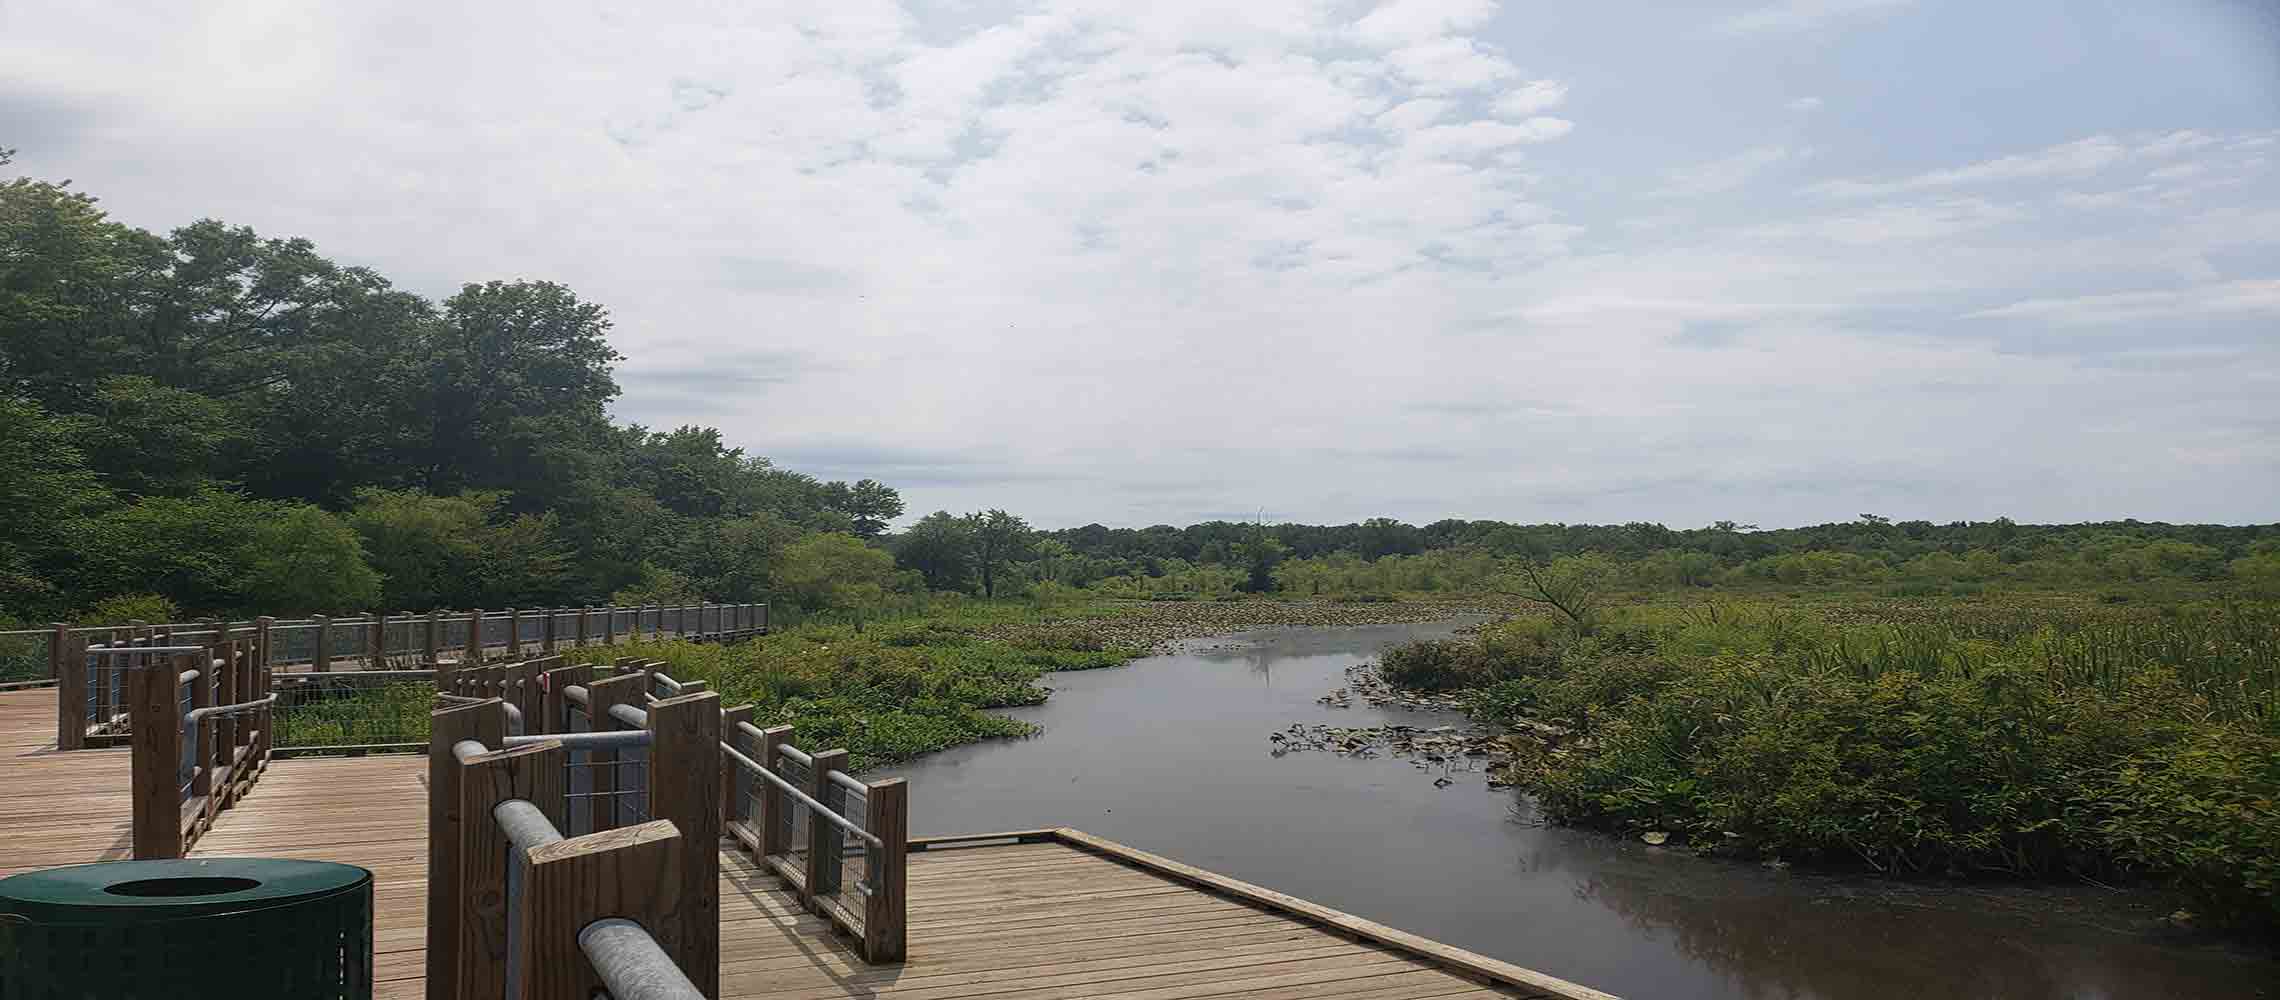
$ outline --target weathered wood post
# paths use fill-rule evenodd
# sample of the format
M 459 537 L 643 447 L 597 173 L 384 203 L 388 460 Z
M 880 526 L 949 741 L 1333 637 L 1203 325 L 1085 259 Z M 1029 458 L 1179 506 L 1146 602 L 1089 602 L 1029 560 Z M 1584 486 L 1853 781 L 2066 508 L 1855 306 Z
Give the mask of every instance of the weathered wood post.
M 787 825 L 783 821 L 792 803 L 772 783 L 760 782 L 754 822 L 758 825 L 758 853 L 760 857 L 781 856 L 788 852 Z M 760 754 L 756 759 L 765 770 L 782 777 L 780 766 L 781 747 L 792 742 L 795 728 L 789 725 L 763 728 L 759 748 Z
M 509 660 L 520 658 L 522 646 L 521 641 L 521 614 L 518 608 L 508 608 L 507 612 L 508 618 L 507 654 Z
M 546 727 L 542 732 L 553 733 L 567 733 L 572 731 L 569 725 L 570 703 L 565 693 L 568 686 L 588 686 L 592 678 L 593 668 L 590 663 L 566 666 L 559 666 L 545 671 L 543 676 L 544 702 L 543 713 L 546 717 Z
M 88 674 L 85 654 L 75 655 L 75 643 L 69 624 L 58 622 L 50 625 L 49 649 L 50 673 L 58 682 L 57 744 L 60 750 L 79 750 L 86 746 L 86 725 L 85 712 L 88 693 Z
M 468 666 L 480 666 L 484 660 L 484 642 L 485 612 L 479 608 L 470 610 L 468 637 L 462 659 Z
M 720 739 L 722 716 L 718 694 L 704 692 L 664 699 L 648 707 L 652 741 L 648 781 L 650 818 L 671 821 L 683 836 L 680 947 L 669 952 L 705 997 L 719 995 L 718 845 L 722 824 Z
M 261 616 L 256 619 L 256 665 L 252 673 L 252 688 L 244 700 L 251 701 L 265 697 L 274 689 L 273 670 L 273 633 L 274 617 Z M 256 770 L 265 771 L 274 746 L 274 714 L 272 709 L 263 709 L 258 716 L 257 741 L 252 753 L 259 759 Z
M 589 630 L 589 614 L 591 609 L 586 606 L 580 606 L 575 612 L 575 626 L 573 648 L 582 648 L 587 645 Z
M 632 728 L 613 716 L 609 709 L 618 704 L 641 705 L 648 681 L 643 674 L 627 674 L 611 677 L 599 678 L 586 685 L 589 695 L 589 711 L 593 731 L 600 732 Z M 616 792 L 620 785 L 618 770 L 619 753 L 610 749 L 594 749 L 588 753 L 593 796 L 590 800 L 592 828 L 596 831 L 611 829 L 621 825 Z
M 891 778 L 867 784 L 865 829 L 883 841 L 883 847 L 872 863 L 873 891 L 865 897 L 864 930 L 865 958 L 872 963 L 892 963 L 904 960 L 907 919 L 907 787 L 901 778 Z
M 314 644 L 312 654 L 312 671 L 318 673 L 329 673 L 331 669 L 331 641 L 330 632 L 331 622 L 329 616 L 315 615 L 312 620 L 314 625 Z
M 522 862 L 510 856 L 510 841 L 494 817 L 494 808 L 508 800 L 523 799 L 538 807 L 559 832 L 563 822 L 565 749 L 559 742 L 546 742 L 496 750 L 461 761 L 458 858 L 456 978 L 457 996 L 487 998 L 504 995 L 509 947 L 508 920 L 508 867 Z
M 548 844 L 523 857 L 519 947 L 522 953 L 521 1000 L 548 1000 L 594 996 L 601 986 L 577 939 L 585 927 L 606 916 L 626 919 L 646 928 L 668 955 L 676 955 L 677 912 L 681 909 L 682 862 L 708 845 L 693 845 L 667 821 L 652 821 L 623 829 L 596 833 Z
M 205 661 L 215 673 L 215 697 L 217 705 L 240 703 L 239 663 L 229 638 L 230 633 L 226 623 L 215 622 Z M 215 783 L 216 809 L 226 808 L 236 785 L 235 767 L 240 725 L 235 715 L 221 715 L 214 719 L 214 766 L 223 779 Z
M 525 734 L 546 733 L 545 698 L 539 687 L 539 676 L 542 671 L 561 665 L 560 657 L 525 660 L 508 666 L 510 698 L 524 718 Z
M 551 654 L 556 651 L 557 621 L 560 609 L 548 609 L 540 612 L 542 625 L 540 639 L 542 654 Z
M 501 701 L 492 700 L 431 711 L 431 734 L 428 765 L 428 858 L 426 948 L 426 975 L 430 997 L 456 998 L 462 995 L 454 986 L 460 941 L 458 896 L 461 874 L 461 788 L 463 770 L 454 753 L 454 745 L 464 740 L 475 740 L 489 747 L 502 746 L 507 723 Z M 490 816 L 479 817 L 488 824 Z
M 440 660 L 440 643 L 441 637 L 440 610 L 432 609 L 426 616 L 423 637 L 424 653 L 427 667 L 438 671 L 438 677 L 442 676 Z
M 819 914 L 824 912 L 815 904 L 815 900 L 835 895 L 839 892 L 844 836 L 839 827 L 818 817 L 810 817 L 806 875 L 809 909 Z M 842 813 L 845 802 L 845 791 L 829 780 L 829 772 L 847 767 L 849 750 L 834 749 L 813 754 L 808 795 L 835 813 Z
M 616 642 L 616 614 L 618 610 L 614 603 L 602 608 L 601 637 L 601 643 L 605 646 L 614 646 Z
M 763 603 L 758 606 L 758 628 L 761 633 L 765 634 L 769 629 L 769 605 Z
M 133 856 L 137 859 L 170 859 L 182 857 L 181 804 L 177 783 L 181 762 L 181 718 L 176 697 L 179 671 L 193 668 L 193 657 L 162 657 L 140 653 L 140 665 L 131 665 L 124 657 L 114 663 L 115 668 L 126 669 L 128 702 L 131 731 L 132 829 Z
M 369 633 L 365 642 L 366 652 L 366 670 L 381 670 L 386 668 L 385 642 L 385 614 L 377 612 L 366 612 Z

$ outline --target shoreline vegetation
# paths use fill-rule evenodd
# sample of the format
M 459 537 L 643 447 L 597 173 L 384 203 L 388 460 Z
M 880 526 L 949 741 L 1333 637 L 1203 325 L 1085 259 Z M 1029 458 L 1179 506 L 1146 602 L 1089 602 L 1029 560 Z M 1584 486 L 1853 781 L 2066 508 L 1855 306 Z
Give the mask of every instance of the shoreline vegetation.
M 1468 638 L 1414 642 L 1387 650 L 1376 673 L 1401 694 L 1456 705 L 1496 733 L 1487 755 L 1491 782 L 1529 792 L 1547 819 L 1712 855 L 1904 876 L 2077 880 L 2170 886 L 2193 901 L 2177 920 L 2270 935 L 2280 920 L 2280 608 L 2222 599 L 2123 607 L 2081 594 L 1907 600 L 1859 595 L 1764 595 L 1715 601 L 1641 597 L 1580 621 L 1551 607 L 1494 622 Z

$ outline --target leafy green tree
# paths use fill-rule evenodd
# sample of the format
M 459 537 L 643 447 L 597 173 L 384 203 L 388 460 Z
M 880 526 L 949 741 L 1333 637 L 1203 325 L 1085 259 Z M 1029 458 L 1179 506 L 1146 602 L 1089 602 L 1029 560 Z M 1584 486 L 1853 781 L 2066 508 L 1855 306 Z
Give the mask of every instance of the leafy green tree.
M 138 495 L 185 495 L 211 479 L 215 470 L 235 466 L 235 453 L 248 444 L 248 433 L 231 407 L 216 399 L 166 385 L 144 376 L 120 375 L 96 380 L 84 401 L 85 409 L 65 420 L 91 468 L 123 492 Z
M 608 436 L 605 406 L 619 391 L 609 369 L 620 357 L 604 339 L 610 324 L 605 310 L 554 282 L 494 282 L 467 285 L 443 304 L 443 321 L 435 327 L 421 408 L 427 424 L 413 460 L 425 490 L 441 496 L 469 489 L 512 488 L 518 510 L 543 510 L 595 472 L 593 446 Z
M 827 485 L 832 507 L 850 518 L 854 534 L 864 538 L 874 538 L 884 532 L 889 522 L 902 514 L 905 508 L 898 491 L 875 480 L 862 478 L 850 486 L 835 482 Z
M 86 469 L 66 427 L 28 399 L 0 396 L 0 613 L 15 612 L 28 616 L 58 613 L 75 600 L 63 587 L 77 562 L 73 550 L 87 539 L 93 518 L 112 502 L 109 491 Z
M 846 533 L 819 533 L 801 539 L 786 548 L 775 575 L 775 588 L 804 610 L 863 609 L 877 606 L 895 586 L 895 560 L 890 554 Z
M 976 540 L 970 519 L 957 517 L 945 511 L 937 511 L 922 518 L 893 541 L 893 552 L 898 565 L 921 573 L 928 589 L 942 591 L 964 591 L 970 588 L 976 565 Z
M 1244 569 L 1246 576 L 1242 589 L 1252 593 L 1268 593 L 1275 588 L 1277 568 L 1290 553 L 1290 549 L 1274 536 L 1259 528 L 1237 545 L 1234 554 L 1235 561 Z
M 406 609 L 527 606 L 573 599 L 568 554 L 555 537 L 557 521 L 552 515 L 518 515 L 507 512 L 504 493 L 480 492 L 437 498 L 417 492 L 369 489 L 361 492 L 348 520 L 363 541 L 370 562 L 384 577 L 382 601 L 390 607 Z
M 966 515 L 966 520 L 972 542 L 974 566 L 979 572 L 985 598 L 994 598 L 997 581 L 1002 578 L 1008 565 L 1026 556 L 1033 534 L 1026 521 L 1001 509 L 993 509 Z
M 246 571 L 244 597 L 248 608 L 272 614 L 300 614 L 368 609 L 381 595 L 381 576 L 366 563 L 359 534 L 343 519 L 313 506 L 298 505 L 262 521 L 253 529 L 244 557 Z
M 102 594 L 154 592 L 195 613 L 211 614 L 227 610 L 246 610 L 247 555 L 259 524 L 276 513 L 272 505 L 206 486 L 183 496 L 145 496 L 132 505 L 108 511 L 92 523 L 75 576 L 75 586 L 81 593 Z
M 802 535 L 798 527 L 768 512 L 735 519 L 713 519 L 689 523 L 674 549 L 672 568 L 686 575 L 694 586 L 714 601 L 753 601 L 765 595 L 775 568 L 786 546 Z

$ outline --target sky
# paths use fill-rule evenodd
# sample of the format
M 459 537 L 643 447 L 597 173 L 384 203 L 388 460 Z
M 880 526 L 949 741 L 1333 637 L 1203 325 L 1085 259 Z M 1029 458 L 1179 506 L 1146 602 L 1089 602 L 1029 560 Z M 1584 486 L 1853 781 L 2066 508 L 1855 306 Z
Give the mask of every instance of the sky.
M 1004 507 L 1044 527 L 1254 518 L 1339 523 L 1370 517 L 1791 525 L 1854 518 L 2273 522 L 2280 489 L 2280 5 L 2253 0 L 1764 0 L 1497 4 L 1491 0 L 1036 2 L 303 3 L 296 0 L 0 0 L 0 139 L 24 174 L 73 179 L 123 221 L 161 231 L 205 216 L 315 240 L 321 252 L 435 297 L 486 279 L 557 279 L 612 310 L 624 421 L 718 426 L 733 444 L 822 478 L 881 478 L 921 512 Z

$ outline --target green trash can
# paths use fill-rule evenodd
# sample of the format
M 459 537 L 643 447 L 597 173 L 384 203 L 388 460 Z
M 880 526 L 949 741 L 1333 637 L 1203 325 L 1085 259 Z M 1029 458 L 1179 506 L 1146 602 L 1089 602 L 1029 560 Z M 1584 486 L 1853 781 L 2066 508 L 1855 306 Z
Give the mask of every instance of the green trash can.
M 25 873 L 0 880 L 0 1000 L 93 1000 L 97 998 L 191 998 L 368 1000 L 372 995 L 372 875 L 363 868 L 333 863 L 257 858 L 214 858 L 100 863 Z

